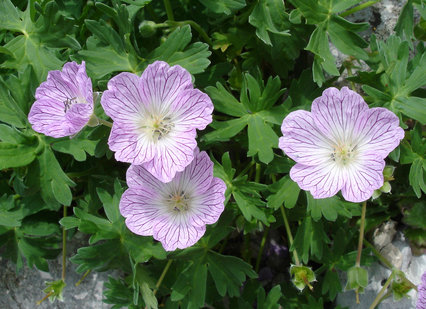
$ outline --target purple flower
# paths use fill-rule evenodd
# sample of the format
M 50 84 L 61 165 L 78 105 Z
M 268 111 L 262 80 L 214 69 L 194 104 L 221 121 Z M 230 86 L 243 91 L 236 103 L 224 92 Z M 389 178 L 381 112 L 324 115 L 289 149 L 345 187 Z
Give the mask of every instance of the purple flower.
M 126 225 L 133 232 L 139 235 L 148 236 L 152 235 L 157 240 L 161 242 L 166 251 L 171 251 L 177 248 L 182 249 L 193 245 L 202 237 L 206 229 L 205 225 L 215 223 L 224 209 L 225 192 L 226 186 L 222 180 L 213 176 L 213 163 L 205 152 L 199 152 L 197 147 L 194 153 L 194 159 L 191 164 L 186 167 L 183 172 L 178 172 L 172 181 L 168 183 L 164 183 L 158 180 L 142 166 L 131 165 L 127 172 L 127 182 L 129 189 L 124 192 L 120 202 L 120 212 L 126 219 Z
M 190 74 L 180 66 L 171 67 L 165 62 L 157 61 L 147 67 L 141 77 L 130 73 L 122 73 L 111 79 L 108 84 L 108 90 L 104 92 L 101 102 L 107 115 L 111 117 L 114 122 L 108 143 L 111 150 L 116 152 L 115 157 L 118 161 L 127 162 L 137 165 L 141 165 L 161 181 L 168 182 L 172 180 L 176 172 L 182 171 L 193 159 L 194 150 L 196 146 L 196 129 L 203 130 L 212 120 L 213 104 L 208 96 L 193 87 Z
M 340 91 L 334 87 L 326 89 L 321 96 L 313 101 L 311 112 L 300 110 L 290 113 L 284 120 L 281 128 L 283 135 L 279 141 L 279 147 L 291 158 L 297 162 L 290 172 L 290 177 L 304 190 L 310 191 L 314 198 L 326 198 L 334 195 L 341 189 L 344 198 L 349 201 L 356 202 L 364 201 L 371 197 L 374 190 L 379 189 L 383 184 L 383 170 L 385 165 L 384 158 L 396 147 L 404 136 L 404 131 L 399 126 L 399 120 L 397 116 L 385 108 L 369 108 L 361 96 L 344 86 Z
M 35 95 L 36 100 L 32 106 L 28 116 L 29 121 L 35 131 L 57 138 L 76 134 L 86 125 L 93 113 L 93 102 L 92 83 L 85 70 L 85 62 L 83 61 L 80 66 L 74 62 L 66 63 L 63 67 L 62 71 L 55 70 L 48 73 L 47 80 L 40 85 L 37 89 Z
M 426 272 L 424 272 L 421 279 L 422 281 L 420 285 L 418 287 L 418 297 L 416 307 L 416 309 L 426 309 Z

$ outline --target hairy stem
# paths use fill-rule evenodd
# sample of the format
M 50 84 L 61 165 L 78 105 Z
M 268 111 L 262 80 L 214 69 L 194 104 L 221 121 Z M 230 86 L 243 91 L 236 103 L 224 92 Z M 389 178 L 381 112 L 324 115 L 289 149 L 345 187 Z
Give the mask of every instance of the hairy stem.
M 382 299 L 382 297 L 391 283 L 392 280 L 394 276 L 394 272 L 393 271 L 387 280 L 385 284 L 380 291 L 369 308 L 369 309 L 373 309 L 379 304 Z
M 363 244 L 364 236 L 365 221 L 366 209 L 367 202 L 365 200 L 362 205 L 362 211 L 361 218 L 360 229 L 358 245 L 358 250 L 357 255 L 356 262 L 355 266 L 360 267 L 361 256 Z
M 76 287 L 80 285 L 85 278 L 90 274 L 91 270 L 92 269 L 90 269 L 86 271 L 81 278 L 75 285 Z
M 164 0 L 164 4 L 166 11 L 168 20 L 170 21 L 174 21 L 174 17 L 173 10 L 171 4 L 169 0 Z
M 293 244 L 293 239 L 288 221 L 283 205 L 281 205 L 280 208 L 284 223 L 288 238 L 290 244 L 290 248 Z M 294 259 L 297 266 L 301 265 L 300 264 L 300 263 L 296 249 L 294 247 L 293 253 Z
M 99 123 L 108 127 L 112 128 L 113 124 L 111 122 L 98 118 Z
M 269 227 L 266 227 L 261 241 L 260 247 L 256 261 L 255 270 L 257 273 L 259 270 L 261 259 L 264 249 L 269 230 Z
M 66 245 L 67 231 L 65 227 L 63 227 L 62 230 L 62 272 L 61 278 L 65 283 L 66 267 Z M 67 217 L 67 206 L 64 205 L 63 208 L 63 218 Z
M 169 259 L 161 275 L 156 284 L 154 291 L 153 290 L 154 295 L 156 294 L 158 290 L 161 285 L 164 278 L 169 268 L 172 263 L 173 260 Z

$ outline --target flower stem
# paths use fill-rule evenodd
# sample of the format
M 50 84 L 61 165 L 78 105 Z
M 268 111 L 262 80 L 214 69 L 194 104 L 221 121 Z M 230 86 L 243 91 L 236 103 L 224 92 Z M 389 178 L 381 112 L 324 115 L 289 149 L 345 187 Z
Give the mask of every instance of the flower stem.
M 285 211 L 283 205 L 281 205 L 280 208 L 282 215 L 285 227 L 290 245 L 290 248 L 293 244 L 293 239 L 290 228 Z M 300 263 L 296 249 L 294 247 L 293 253 L 294 259 L 297 266 L 301 265 L 300 264 Z
M 357 255 L 356 262 L 355 266 L 360 267 L 361 256 L 363 244 L 364 234 L 365 223 L 366 207 L 367 202 L 365 200 L 362 205 L 362 211 L 361 218 L 360 229 L 358 245 L 358 250 Z
M 259 183 L 260 179 L 261 165 L 258 163 L 256 163 L 256 167 L 255 180 L 256 183 Z
M 371 6 L 380 1 L 381 0 L 371 0 L 354 7 L 340 14 L 339 13 L 340 17 L 345 17 L 352 14 L 362 10 L 370 6 Z
M 156 294 L 169 268 L 173 260 L 169 259 L 161 275 L 156 284 L 155 288 L 153 292 L 154 296 Z
M 67 231 L 65 227 L 63 227 L 62 230 L 62 272 L 61 278 L 65 283 L 66 267 L 66 245 Z M 63 208 L 63 218 L 67 217 L 67 206 L 64 205 Z
M 98 118 L 99 123 L 108 127 L 112 128 L 113 124 L 111 122 Z
M 394 276 L 394 272 L 393 271 L 387 280 L 385 284 L 380 291 L 369 308 L 369 309 L 373 309 L 379 304 L 382 299 L 382 297 L 385 292 L 391 283 L 392 280 Z
M 39 305 L 45 300 L 53 294 L 53 291 L 50 291 L 49 293 L 44 296 L 41 300 L 37 302 L 37 305 Z
M 257 272 L 259 271 L 259 267 L 260 265 L 261 259 L 264 249 L 266 241 L 267 236 L 269 231 L 269 227 L 266 227 L 261 241 L 260 247 L 256 261 L 255 270 Z
M 169 0 L 164 0 L 164 4 L 166 11 L 168 20 L 170 21 L 174 21 L 174 16 L 171 4 Z
M 85 278 L 90 274 L 91 270 L 90 268 L 89 270 L 87 270 L 81 278 L 75 285 L 76 287 L 80 285 Z
M 365 239 L 364 238 L 364 242 L 366 246 L 370 247 L 370 248 L 375 256 L 385 265 L 391 270 L 395 268 L 394 267 L 391 263 L 390 261 L 389 261 L 382 255 L 380 253 L 374 246 Z

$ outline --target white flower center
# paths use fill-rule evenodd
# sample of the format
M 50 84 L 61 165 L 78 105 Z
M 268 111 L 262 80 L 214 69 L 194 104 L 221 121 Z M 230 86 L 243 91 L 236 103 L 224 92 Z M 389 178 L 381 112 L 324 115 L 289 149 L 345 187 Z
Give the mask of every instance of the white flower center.
M 345 166 L 349 164 L 355 160 L 356 158 L 357 151 L 356 150 L 356 146 L 352 146 L 351 144 L 339 143 L 339 144 L 333 146 L 333 151 L 331 155 L 332 160 L 341 166 Z
M 183 191 L 178 191 L 180 192 L 175 192 L 168 195 L 166 199 L 166 204 L 172 212 L 179 213 L 188 211 L 190 208 L 190 197 Z
M 160 140 L 164 137 L 168 135 L 173 128 L 175 124 L 172 122 L 170 117 L 157 115 L 151 115 L 143 120 L 143 122 L 140 127 L 144 133 L 151 137 L 152 141 L 156 142 Z

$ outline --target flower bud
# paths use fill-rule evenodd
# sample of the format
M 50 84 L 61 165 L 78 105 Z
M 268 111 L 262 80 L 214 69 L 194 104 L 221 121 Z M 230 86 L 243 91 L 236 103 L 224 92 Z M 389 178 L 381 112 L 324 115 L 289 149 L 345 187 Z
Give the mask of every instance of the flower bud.
M 348 270 L 347 275 L 348 280 L 345 289 L 348 290 L 355 290 L 362 293 L 363 292 L 365 287 L 367 287 L 368 283 L 368 274 L 367 270 L 359 266 L 353 266 Z
M 292 265 L 290 269 L 290 273 L 293 279 L 292 280 L 293 284 L 301 291 L 308 285 L 309 289 L 313 290 L 313 286 L 309 283 L 317 281 L 314 273 L 311 268 L 306 266 L 302 266 Z
M 156 23 L 152 21 L 146 20 L 139 24 L 139 30 L 142 37 L 147 38 L 152 37 L 156 32 Z

